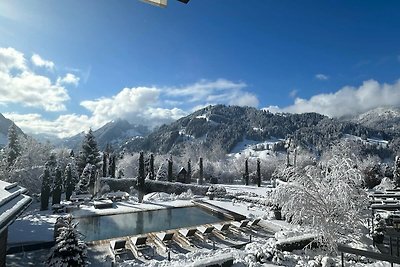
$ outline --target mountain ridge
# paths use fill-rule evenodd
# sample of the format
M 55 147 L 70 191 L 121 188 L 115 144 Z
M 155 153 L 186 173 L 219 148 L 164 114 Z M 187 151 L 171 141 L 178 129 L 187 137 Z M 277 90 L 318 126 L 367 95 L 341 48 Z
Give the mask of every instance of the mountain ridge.
M 314 113 L 293 114 L 287 113 L 280 113 L 274 114 L 268 111 L 249 107 L 215 105 L 198 110 L 168 125 L 163 125 L 152 132 L 145 138 L 128 141 L 123 147 L 129 151 L 147 150 L 158 153 L 172 153 L 179 154 L 186 146 L 199 145 L 211 150 L 219 148 L 226 153 L 230 153 L 238 143 L 246 139 L 262 142 L 274 138 L 284 139 L 289 137 L 293 138 L 296 144 L 310 149 L 321 151 L 327 147 L 333 142 L 347 135 L 352 135 L 364 138 L 373 138 L 392 139 L 385 131 L 373 129 L 350 121 L 345 121 Z

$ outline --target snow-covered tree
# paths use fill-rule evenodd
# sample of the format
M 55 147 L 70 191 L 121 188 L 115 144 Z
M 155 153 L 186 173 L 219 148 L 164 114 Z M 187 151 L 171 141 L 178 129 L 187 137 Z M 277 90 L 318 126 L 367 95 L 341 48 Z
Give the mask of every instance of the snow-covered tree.
M 201 186 L 203 183 L 204 172 L 203 169 L 203 159 L 201 156 L 199 159 L 199 178 L 198 182 Z
M 80 239 L 80 235 L 76 228 L 77 224 L 73 222 L 73 219 L 71 215 L 67 215 L 62 221 L 58 223 L 60 227 L 57 230 L 56 242 L 54 246 L 51 250 L 50 254 L 47 260 L 47 266 L 52 267 L 68 267 L 83 266 L 87 266 L 87 247 L 85 243 Z
M 66 183 L 65 188 L 66 200 L 70 200 L 70 198 L 73 192 L 74 188 L 74 182 L 72 174 L 72 169 L 71 164 L 68 164 L 66 167 L 64 176 L 65 176 Z
M 151 152 L 149 160 L 149 175 L 150 173 L 149 179 L 153 180 L 155 178 L 154 165 L 154 156 Z
M 60 204 L 61 200 L 62 188 L 62 179 L 61 170 L 57 167 L 56 166 L 55 172 L 55 176 L 53 188 L 52 193 L 52 205 L 56 204 Z
M 308 166 L 302 171 L 297 170 L 288 180 L 286 184 L 279 185 L 276 190 L 275 203 L 282 208 L 282 214 L 293 223 L 307 225 L 316 230 L 320 235 L 320 241 L 332 250 L 336 250 L 336 244 L 353 236 L 359 233 L 365 209 L 367 206 L 367 198 L 365 193 L 361 188 L 363 180 L 361 172 L 356 168 L 354 168 L 354 162 L 349 159 L 334 157 L 321 168 L 314 166 Z
M 261 185 L 261 170 L 260 166 L 261 162 L 260 164 L 260 160 L 258 157 L 257 162 L 257 186 L 260 187 Z
M 50 175 L 49 170 L 47 164 L 44 169 L 44 173 L 40 176 L 41 181 L 42 179 L 41 194 L 41 210 L 47 210 L 48 208 L 50 193 L 50 188 L 51 190 L 50 183 Z
M 142 202 L 143 200 L 145 180 L 145 167 L 144 158 L 144 154 L 145 153 L 141 152 L 139 154 L 139 159 L 138 176 L 137 183 L 139 194 L 139 202 Z
M 102 177 L 107 177 L 107 162 L 108 154 L 104 152 L 103 151 L 102 160 Z
M 187 164 L 187 179 L 186 183 L 190 183 L 191 181 L 192 175 L 191 160 L 189 157 Z
M 84 169 L 80 178 L 80 180 L 76 186 L 75 189 L 76 194 L 89 194 L 89 183 L 92 166 L 89 162 Z
M 165 181 L 167 180 L 167 170 L 164 163 L 161 163 L 161 164 L 158 169 L 156 176 L 156 180 Z
M 246 157 L 245 162 L 245 168 L 243 176 L 245 183 L 245 185 L 249 185 L 249 171 L 248 164 L 248 160 Z
M 19 137 L 19 142 L 21 150 L 21 154 L 16 159 L 13 165 L 8 168 L 7 155 L 7 148 L 4 150 L 3 157 L 0 163 L 0 179 L 11 182 L 15 182 L 28 189 L 30 193 L 40 193 L 41 189 L 39 185 L 43 182 L 40 176 L 44 173 L 44 166 L 49 157 L 51 147 L 49 143 L 42 144 L 30 137 L 25 137 L 21 135 Z
M 18 136 L 17 129 L 16 125 L 13 122 L 9 128 L 8 133 L 7 157 L 8 167 L 10 168 L 14 163 L 17 158 L 17 157 L 21 155 L 21 149 Z
M 167 177 L 169 182 L 171 182 L 173 179 L 173 164 L 172 155 L 169 155 L 171 156 L 167 159 L 168 163 Z
M 122 159 L 118 161 L 118 165 L 117 169 L 120 170 L 122 170 L 125 176 L 131 178 L 136 177 L 138 176 L 138 172 L 137 163 L 139 159 L 139 153 L 136 153 L 132 154 L 128 154 Z
M 109 175 L 110 177 L 115 178 L 116 176 L 115 177 L 116 169 L 116 156 L 117 155 L 113 154 L 109 156 L 109 169 L 108 167 Z
M 399 187 L 400 185 L 400 156 L 396 156 L 394 166 L 393 177 L 395 181 L 396 186 Z
M 91 129 L 90 128 L 87 134 L 86 134 L 82 144 L 82 149 L 80 153 L 79 157 L 77 161 L 78 169 L 79 173 L 82 173 L 84 168 L 88 163 L 91 165 L 96 165 L 97 168 L 101 160 L 100 155 L 95 138 L 95 137 Z

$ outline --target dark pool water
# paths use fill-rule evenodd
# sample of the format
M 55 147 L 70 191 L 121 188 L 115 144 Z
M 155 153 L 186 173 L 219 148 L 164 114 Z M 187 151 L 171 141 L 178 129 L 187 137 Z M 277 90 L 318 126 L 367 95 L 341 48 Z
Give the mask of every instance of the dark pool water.
M 92 241 L 108 239 L 112 238 L 146 233 L 173 229 L 223 221 L 223 219 L 215 216 L 197 207 L 184 207 L 182 208 L 173 208 L 150 211 L 129 213 L 113 215 L 108 215 L 85 217 L 76 219 L 79 223 L 77 229 L 83 236 L 85 241 Z

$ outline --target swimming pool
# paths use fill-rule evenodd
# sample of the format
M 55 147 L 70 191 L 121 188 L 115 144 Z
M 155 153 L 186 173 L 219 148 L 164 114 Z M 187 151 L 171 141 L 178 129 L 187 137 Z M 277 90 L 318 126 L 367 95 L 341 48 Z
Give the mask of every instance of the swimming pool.
M 77 230 L 82 234 L 86 242 L 109 239 L 117 237 L 127 236 L 166 230 L 192 226 L 210 223 L 214 223 L 222 221 L 227 219 L 218 217 L 209 213 L 198 207 L 192 207 L 172 208 L 149 211 L 110 215 L 94 216 L 77 218 L 78 223 Z

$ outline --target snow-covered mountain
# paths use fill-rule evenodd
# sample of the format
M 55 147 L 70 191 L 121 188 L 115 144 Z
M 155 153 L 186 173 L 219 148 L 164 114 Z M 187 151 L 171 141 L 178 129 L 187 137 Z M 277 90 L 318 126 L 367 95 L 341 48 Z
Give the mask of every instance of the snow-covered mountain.
M 346 134 L 361 137 L 388 140 L 389 138 L 385 132 L 369 128 L 356 123 L 331 118 L 315 113 L 293 114 L 274 114 L 267 111 L 248 107 L 216 105 L 207 107 L 199 110 L 168 125 L 164 125 L 149 134 L 146 138 L 131 140 L 123 146 L 129 151 L 148 150 L 159 153 L 174 153 L 179 154 L 186 146 L 192 146 L 194 150 L 200 146 L 212 150 L 219 149 L 226 153 L 236 152 L 238 146 L 242 143 L 254 145 L 284 139 L 290 136 L 295 140 L 296 144 L 316 151 L 321 151 Z M 273 146 L 275 151 L 283 149 L 282 141 Z
M 367 112 L 361 114 L 350 119 L 351 121 L 377 130 L 381 130 L 391 132 L 394 134 L 400 134 L 400 107 L 378 107 L 380 108 L 373 109 Z
M 116 150 L 129 139 L 146 136 L 149 132 L 149 130 L 146 126 L 138 125 L 134 125 L 130 123 L 126 120 L 116 120 L 108 123 L 93 132 L 97 142 L 100 149 L 103 150 L 106 146 L 108 144 L 112 145 Z M 82 141 L 84 137 L 85 133 L 81 133 L 76 135 L 69 138 L 62 139 L 60 143 L 58 144 L 75 150 L 79 150 L 81 146 Z
M 0 112 L 0 148 L 5 146 L 7 144 L 8 140 L 8 130 L 11 125 L 13 122 L 9 119 L 5 118 Z M 17 127 L 17 132 L 18 130 L 19 134 L 24 134 L 21 129 Z

